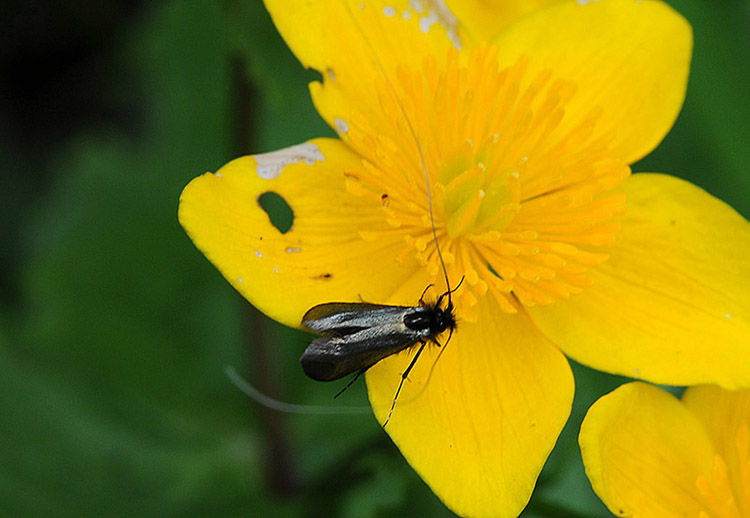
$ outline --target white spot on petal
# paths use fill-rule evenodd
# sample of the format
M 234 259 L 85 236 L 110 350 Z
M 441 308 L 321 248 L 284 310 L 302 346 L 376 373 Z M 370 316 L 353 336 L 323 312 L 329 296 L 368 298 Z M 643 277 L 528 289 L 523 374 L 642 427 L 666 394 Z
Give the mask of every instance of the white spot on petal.
M 731 318 L 732 316 L 730 313 L 726 313 L 725 316 L 727 318 Z
M 580 5 L 585 5 L 589 3 L 591 3 L 599 0 L 577 0 L 577 3 Z
M 395 8 L 391 6 L 385 6 L 383 9 L 384 14 L 389 17 L 395 16 L 396 12 Z
M 336 118 L 334 122 L 336 131 L 340 134 L 347 134 L 349 130 L 348 124 L 345 120 L 340 118 Z
M 405 20 L 409 20 L 411 17 L 411 11 L 407 9 L 402 14 L 403 19 Z
M 461 49 L 461 42 L 457 32 L 458 21 L 443 0 L 410 0 L 409 7 L 419 14 L 426 13 L 419 19 L 420 30 L 424 33 L 428 33 L 433 24 L 439 23 L 446 31 L 446 35 L 456 48 Z
M 258 258 L 262 258 L 262 253 L 260 251 L 256 250 L 255 249 L 255 254 Z
M 419 22 L 420 29 L 423 33 L 427 34 L 430 30 L 431 26 L 438 22 L 438 17 L 436 13 L 432 12 L 427 16 L 422 17 Z
M 336 79 L 334 71 L 330 68 L 328 68 L 327 71 L 328 75 L 331 80 L 331 81 L 335 81 Z
M 241 284 L 242 282 L 243 284 L 243 280 L 242 278 L 238 278 L 237 281 L 237 282 Z
M 310 143 L 304 143 L 272 152 L 254 155 L 253 157 L 256 161 L 256 171 L 259 177 L 269 180 L 274 179 L 280 175 L 285 166 L 302 162 L 312 166 L 317 161 L 322 161 L 325 159 L 317 145 Z
M 295 247 L 287 247 L 286 250 L 287 253 L 297 253 L 301 252 L 301 248 Z
M 215 177 L 218 178 L 222 178 L 222 174 L 220 173 L 215 173 Z
M 278 268 L 273 267 L 275 268 L 273 268 L 274 273 L 277 273 L 278 275 L 279 271 Z

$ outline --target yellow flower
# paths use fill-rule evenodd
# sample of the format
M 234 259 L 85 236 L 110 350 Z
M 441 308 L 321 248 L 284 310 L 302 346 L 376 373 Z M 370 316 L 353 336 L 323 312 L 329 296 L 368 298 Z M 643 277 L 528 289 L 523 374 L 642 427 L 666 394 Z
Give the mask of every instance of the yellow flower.
M 591 407 L 583 423 L 579 439 L 587 474 L 595 491 L 614 515 L 647 518 L 692 517 L 699 518 L 738 518 L 750 516 L 750 390 L 733 392 L 709 385 L 688 388 L 681 401 L 659 388 L 638 382 L 623 386 L 603 397 Z
M 750 386 L 748 309 L 750 305 L 747 222 L 723 203 L 684 181 L 658 174 L 631 175 L 628 165 L 652 150 L 670 129 L 684 99 L 692 41 L 686 21 L 662 2 L 633 0 L 506 2 L 451 2 L 452 12 L 442 1 L 266 0 L 273 21 L 301 62 L 321 72 L 321 81 L 310 84 L 313 102 L 340 139 L 318 139 L 276 152 L 240 158 L 192 181 L 182 194 L 179 217 L 195 244 L 251 303 L 278 321 L 297 327 L 306 309 L 323 302 L 354 301 L 415 305 L 425 287 L 435 282 L 435 294 L 445 290 L 430 229 L 425 171 L 429 174 L 438 239 L 452 283 L 467 279 L 453 296 L 460 324 L 437 364 L 438 347 L 428 347 L 409 376 L 387 430 L 412 466 L 451 509 L 466 516 L 516 516 L 527 503 L 539 473 L 570 412 L 574 386 L 565 353 L 588 366 L 663 383 L 716 383 L 727 387 Z M 390 356 L 367 371 L 366 380 L 373 411 L 382 424 L 412 352 Z M 284 234 L 274 227 L 256 200 L 267 191 L 283 196 L 294 212 L 294 226 Z

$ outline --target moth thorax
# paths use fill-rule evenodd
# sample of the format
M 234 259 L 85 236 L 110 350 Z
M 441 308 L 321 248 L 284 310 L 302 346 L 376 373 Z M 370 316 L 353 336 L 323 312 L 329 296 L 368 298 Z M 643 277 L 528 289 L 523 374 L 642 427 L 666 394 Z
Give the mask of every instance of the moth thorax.
M 447 330 L 448 324 L 445 311 L 436 307 L 425 306 L 425 307 L 416 308 L 414 312 L 409 313 L 404 316 L 404 325 L 408 328 L 412 330 L 424 333 L 428 335 L 436 334 Z

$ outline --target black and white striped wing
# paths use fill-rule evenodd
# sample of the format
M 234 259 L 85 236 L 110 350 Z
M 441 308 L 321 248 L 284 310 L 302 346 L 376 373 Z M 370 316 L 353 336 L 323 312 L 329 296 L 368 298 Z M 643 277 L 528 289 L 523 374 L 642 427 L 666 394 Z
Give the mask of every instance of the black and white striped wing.
M 424 333 L 408 328 L 403 321 L 406 315 L 424 311 L 423 307 L 396 306 L 359 303 L 328 303 L 313 307 L 304 316 L 302 322 L 303 326 L 322 336 L 314 340 L 305 351 L 300 359 L 304 372 L 310 377 L 319 381 L 331 381 L 359 371 L 365 370 L 384 358 L 407 348 L 423 337 Z

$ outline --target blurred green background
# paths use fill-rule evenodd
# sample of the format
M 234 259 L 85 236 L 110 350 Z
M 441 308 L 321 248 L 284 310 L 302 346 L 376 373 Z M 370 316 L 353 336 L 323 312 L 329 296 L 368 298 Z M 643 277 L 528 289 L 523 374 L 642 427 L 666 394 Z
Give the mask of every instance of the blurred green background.
M 262 408 L 231 383 L 222 369 L 228 364 L 269 395 L 299 404 L 367 406 L 363 382 L 333 403 L 338 386 L 316 383 L 304 377 L 297 361 L 309 338 L 265 319 L 238 296 L 192 245 L 177 223 L 176 212 L 180 190 L 192 178 L 241 154 L 271 150 L 332 133 L 320 120 L 309 102 L 306 83 L 316 75 L 302 69 L 281 41 L 259 1 L 69 2 L 57 8 L 52 1 L 5 2 L 1 10 L 0 151 L 5 162 L 0 196 L 0 516 L 344 516 L 349 517 L 452 516 L 406 464 L 372 415 L 288 415 Z M 691 21 L 695 32 L 695 52 L 688 97 L 677 124 L 662 146 L 633 170 L 664 172 L 687 178 L 750 216 L 750 1 L 675 0 L 670 2 Z M 589 403 L 622 381 L 575 365 L 578 388 L 573 416 L 542 475 L 525 516 L 608 516 L 584 478 L 576 441 L 578 426 Z

